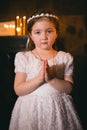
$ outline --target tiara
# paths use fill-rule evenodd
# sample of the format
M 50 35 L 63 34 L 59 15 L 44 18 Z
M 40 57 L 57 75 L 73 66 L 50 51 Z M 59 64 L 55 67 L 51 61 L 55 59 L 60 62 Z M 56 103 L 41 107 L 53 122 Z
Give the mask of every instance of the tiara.
M 34 15 L 27 20 L 27 24 L 28 23 L 33 19 L 41 17 L 50 17 L 54 18 L 58 20 L 59 19 L 56 15 L 45 13 L 47 14 L 42 13 L 39 15 L 40 14 Z

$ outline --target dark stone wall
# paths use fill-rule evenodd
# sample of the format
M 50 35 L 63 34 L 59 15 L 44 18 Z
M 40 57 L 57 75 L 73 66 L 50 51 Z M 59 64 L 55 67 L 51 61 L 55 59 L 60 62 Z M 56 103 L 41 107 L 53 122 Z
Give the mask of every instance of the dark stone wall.
M 86 104 L 87 96 L 87 55 L 75 55 L 74 58 L 74 73 L 73 77 L 74 81 L 73 91 L 72 95 L 74 100 L 77 111 L 84 127 L 84 130 L 87 130 L 87 102 Z
M 11 112 L 14 104 L 16 100 L 16 96 L 13 89 L 14 75 L 14 58 L 15 54 L 13 53 L 4 53 L 6 52 L 2 53 L 0 51 L 0 121 L 1 121 L 0 125 L 1 123 L 0 128 L 2 130 L 8 130 L 9 123 L 10 119 Z

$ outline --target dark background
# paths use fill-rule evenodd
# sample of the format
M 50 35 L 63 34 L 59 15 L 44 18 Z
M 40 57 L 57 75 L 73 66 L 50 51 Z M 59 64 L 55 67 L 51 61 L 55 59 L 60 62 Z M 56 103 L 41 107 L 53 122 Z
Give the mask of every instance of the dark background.
M 28 18 L 31 13 L 33 11 L 37 9 L 44 8 L 50 8 L 52 9 L 60 15 L 86 15 L 87 13 L 87 0 L 0 0 L 0 21 L 9 20 L 14 20 L 17 15 L 21 16 L 19 17 L 26 15 Z

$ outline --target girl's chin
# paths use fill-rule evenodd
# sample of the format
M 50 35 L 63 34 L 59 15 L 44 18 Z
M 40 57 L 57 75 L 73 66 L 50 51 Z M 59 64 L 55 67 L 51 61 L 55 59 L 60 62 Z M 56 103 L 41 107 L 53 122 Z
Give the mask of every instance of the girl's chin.
M 44 49 L 49 50 L 49 47 L 46 45 L 41 45 L 40 49 L 41 48 Z
M 46 50 L 51 50 L 49 48 L 45 47 L 41 47 L 41 49 Z

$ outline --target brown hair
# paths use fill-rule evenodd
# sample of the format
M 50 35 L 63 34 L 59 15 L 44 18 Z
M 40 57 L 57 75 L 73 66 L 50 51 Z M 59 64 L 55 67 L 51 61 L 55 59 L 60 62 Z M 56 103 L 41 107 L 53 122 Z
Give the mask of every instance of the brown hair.
M 27 23 L 27 32 L 30 33 L 31 33 L 33 25 L 39 20 L 43 18 L 44 17 L 46 17 L 46 18 L 50 20 L 48 21 L 51 21 L 54 25 L 56 29 L 56 33 L 57 31 L 59 37 L 60 32 L 60 26 L 59 19 L 57 19 L 53 17 L 42 16 L 42 17 L 36 17 L 31 20 Z M 34 14 L 34 16 L 39 15 L 43 13 L 46 14 L 51 14 L 56 16 L 54 12 L 50 10 L 38 10 L 40 11 L 36 11 L 30 16 L 31 18 Z M 36 47 L 35 46 L 32 40 L 31 39 L 30 37 L 29 39 L 29 43 L 27 43 L 27 45 L 26 49 L 28 50 L 32 50 Z M 57 48 L 56 41 L 53 46 L 54 49 L 59 50 Z

